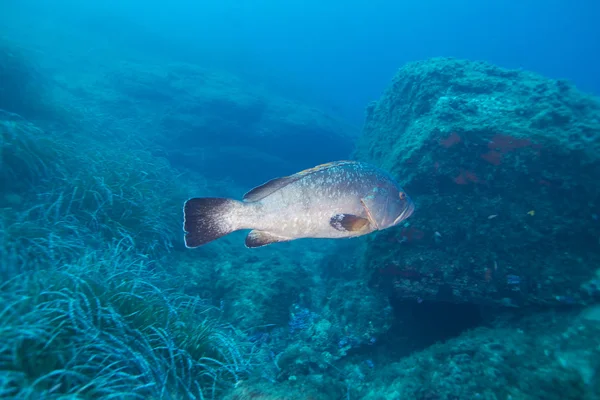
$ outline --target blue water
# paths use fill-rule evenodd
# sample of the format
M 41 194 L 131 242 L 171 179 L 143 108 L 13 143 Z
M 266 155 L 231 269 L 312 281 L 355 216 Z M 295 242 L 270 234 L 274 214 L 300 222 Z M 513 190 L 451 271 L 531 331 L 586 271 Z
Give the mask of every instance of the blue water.
M 195 60 L 259 80 L 290 95 L 333 109 L 355 124 L 362 124 L 364 104 L 378 97 L 398 68 L 406 62 L 438 56 L 445 56 L 488 61 L 507 68 L 521 68 L 538 72 L 548 77 L 571 79 L 582 90 L 600 93 L 599 65 L 600 29 L 597 23 L 600 7 L 594 0 L 584 0 L 574 3 L 558 0 L 525 2 L 513 5 L 501 0 L 483 2 L 431 0 L 419 2 L 377 0 L 363 1 L 244 1 L 229 0 L 213 2 L 175 0 L 170 2 L 103 1 L 90 4 L 73 1 L 54 2 L 50 5 L 39 1 L 5 2 L 10 7 L 25 9 L 27 14 L 38 13 L 43 24 L 73 25 L 83 33 L 88 32 L 115 45 L 131 40 L 134 46 L 143 46 L 148 52 L 159 51 L 167 58 Z
M 596 1 L 349 0 L 91 1 L 0 0 L 0 399 L 118 399 L 329 400 L 600 399 L 600 192 L 596 183 L 600 180 L 600 3 Z M 279 229 L 308 220 L 312 215 L 290 215 L 288 210 L 311 201 L 312 191 L 343 179 L 334 174 L 312 184 L 277 213 L 238 224 L 244 205 L 233 201 L 197 201 L 194 208 L 181 212 L 188 198 L 240 198 L 253 187 L 321 164 L 353 158 L 386 170 L 394 185 L 375 181 L 353 210 L 336 210 L 337 232 L 391 224 L 407 194 L 416 203 L 415 214 L 380 232 L 345 240 L 264 236 L 247 241 L 247 230 L 258 222 Z M 186 248 L 183 229 L 194 229 L 207 244 Z

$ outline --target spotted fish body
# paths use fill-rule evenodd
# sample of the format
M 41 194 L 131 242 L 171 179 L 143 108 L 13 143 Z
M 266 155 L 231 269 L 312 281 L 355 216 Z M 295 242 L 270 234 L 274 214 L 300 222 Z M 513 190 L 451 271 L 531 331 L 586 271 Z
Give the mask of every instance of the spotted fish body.
M 318 166 L 290 176 L 274 179 L 246 193 L 242 202 L 219 198 L 198 198 L 188 200 L 184 207 L 184 226 L 186 246 L 196 247 L 237 230 L 252 229 L 245 241 L 247 247 L 257 247 L 276 242 L 282 242 L 302 238 L 343 238 L 360 236 L 396 225 L 411 215 L 415 205 L 389 174 L 371 165 L 353 161 L 339 161 Z

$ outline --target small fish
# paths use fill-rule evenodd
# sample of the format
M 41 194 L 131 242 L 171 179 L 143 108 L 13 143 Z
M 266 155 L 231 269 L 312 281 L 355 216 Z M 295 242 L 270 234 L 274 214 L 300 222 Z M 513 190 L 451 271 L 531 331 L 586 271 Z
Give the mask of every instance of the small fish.
M 195 248 L 238 230 L 251 229 L 245 240 L 246 247 L 255 248 L 278 242 L 285 242 L 302 238 L 346 238 L 359 236 L 394 226 L 411 216 L 414 211 L 414 203 L 389 174 L 371 165 L 354 161 L 338 161 L 317 166 L 289 176 L 274 179 L 251 190 L 243 196 L 242 201 L 224 198 L 193 198 L 186 201 L 184 207 L 184 238 L 186 247 Z
M 535 210 L 531 210 L 526 213 L 530 216 L 535 216 Z

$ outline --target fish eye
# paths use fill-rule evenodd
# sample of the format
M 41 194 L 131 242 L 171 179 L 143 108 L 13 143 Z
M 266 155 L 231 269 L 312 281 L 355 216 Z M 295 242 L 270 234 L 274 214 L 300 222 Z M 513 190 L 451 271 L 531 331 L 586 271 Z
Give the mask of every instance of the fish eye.
M 400 193 L 399 191 L 399 196 L 400 200 L 406 200 L 406 193 L 401 191 Z

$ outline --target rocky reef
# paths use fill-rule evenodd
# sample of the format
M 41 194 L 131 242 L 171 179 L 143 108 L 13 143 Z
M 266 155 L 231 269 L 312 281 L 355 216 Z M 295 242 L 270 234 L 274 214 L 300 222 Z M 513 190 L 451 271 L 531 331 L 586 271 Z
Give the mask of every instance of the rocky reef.
M 46 80 L 38 65 L 31 60 L 29 49 L 20 46 L 3 37 L 0 40 L 0 110 L 10 111 L 25 117 L 38 119 L 51 117 L 55 119 L 61 118 L 60 111 L 51 101 Z
M 382 98 L 368 108 L 365 130 L 354 155 L 393 172 L 417 203 L 417 212 L 402 226 L 348 241 L 302 240 L 247 251 L 240 231 L 194 251 L 182 247 L 181 203 L 192 195 L 240 196 L 244 189 L 274 177 L 325 161 L 347 157 L 358 134 L 335 117 L 224 73 L 182 63 L 127 61 L 91 53 L 88 68 L 52 69 L 46 63 L 63 66 L 62 60 L 40 60 L 41 67 L 0 44 L 0 111 L 0 315 L 0 398 L 63 398 L 67 396 L 148 398 L 261 399 L 575 399 L 596 400 L 600 397 L 599 235 L 599 103 L 564 82 L 475 62 L 439 58 L 404 66 Z
M 334 159 L 344 158 L 351 152 L 354 140 L 358 137 L 359 130 L 324 112 L 290 98 L 285 98 L 258 84 L 252 84 L 224 71 L 215 71 L 184 63 L 148 64 L 125 62 L 114 68 L 104 69 L 102 78 L 79 85 L 77 97 L 88 97 L 91 107 L 97 107 L 100 100 L 103 110 L 120 110 L 119 119 L 142 121 L 135 129 L 144 128 L 144 137 L 153 136 L 160 155 L 168 159 L 175 167 L 201 171 L 208 180 L 233 179 L 236 183 L 252 187 L 272 178 L 272 170 L 293 172 Z
M 598 332 L 599 269 L 599 190 L 596 182 L 600 172 L 598 159 L 600 106 L 595 99 L 579 92 L 567 82 L 550 80 L 528 72 L 506 70 L 484 63 L 445 59 L 434 59 L 404 66 L 382 98 L 368 108 L 364 133 L 354 155 L 393 172 L 417 203 L 417 212 L 402 226 L 333 246 L 312 277 L 314 284 L 302 292 L 300 305 L 290 306 L 289 333 L 274 328 L 269 339 L 277 369 L 271 376 L 277 386 L 258 381 L 244 383 L 230 393 L 232 399 L 269 398 L 333 398 L 442 400 L 447 399 L 597 399 L 600 394 Z
M 126 398 L 132 386 L 139 385 L 138 396 L 169 398 L 160 391 L 196 398 L 220 398 L 225 390 L 247 378 L 254 362 L 259 379 L 268 382 L 329 368 L 331 363 L 344 357 L 348 346 L 337 343 L 364 341 L 381 334 L 366 323 L 368 318 L 351 319 L 353 301 L 340 305 L 338 295 L 328 309 L 317 309 L 323 302 L 309 301 L 313 297 L 323 298 L 326 285 L 313 276 L 329 246 L 315 248 L 310 243 L 285 245 L 251 253 L 243 246 L 242 232 L 192 252 L 182 247 L 181 208 L 184 199 L 197 195 L 241 196 L 245 189 L 273 176 L 273 170 L 291 171 L 325 161 L 325 152 L 350 150 L 353 129 L 320 111 L 278 96 L 224 73 L 181 64 L 114 63 L 67 71 L 48 68 L 55 60 L 12 59 L 13 50 L 0 46 L 1 77 L 0 142 L 0 259 L 2 326 L 5 346 L 0 346 L 0 398 L 55 398 L 90 389 L 89 398 L 101 398 L 119 389 Z M 48 100 L 39 104 L 35 95 L 17 88 L 33 87 Z M 87 371 L 70 381 L 68 368 Z M 163 363 L 168 352 L 181 369 Z M 302 319 L 309 307 L 316 311 L 314 320 Z M 28 357 L 45 364 L 40 369 L 27 362 Z M 122 380 L 113 379 L 121 368 L 128 369 Z M 360 315 L 367 315 L 373 307 L 365 302 Z M 364 283 L 359 288 L 366 298 L 371 293 Z M 89 358 L 88 350 L 103 356 Z M 304 340 L 315 345 L 297 345 Z M 34 343 L 22 340 L 29 335 Z
M 381 99 L 368 107 L 364 133 L 357 147 L 356 157 L 376 164 L 392 172 L 416 200 L 417 211 L 406 225 L 398 229 L 391 229 L 369 238 L 362 264 L 373 272 L 371 284 L 399 299 L 462 302 L 518 307 L 532 305 L 587 304 L 600 299 L 600 185 L 600 102 L 580 92 L 567 81 L 547 79 L 529 72 L 503 69 L 486 63 L 441 58 L 408 64 L 400 69 Z
M 596 306 L 580 312 L 551 311 L 532 315 L 525 318 L 517 318 L 505 315 L 489 326 L 475 329 L 445 343 L 439 343 L 405 358 L 398 362 L 384 366 L 363 385 L 359 398 L 369 400 L 413 399 L 420 400 L 465 399 L 505 399 L 592 400 L 600 397 L 600 366 L 596 339 L 600 333 L 599 310 Z

